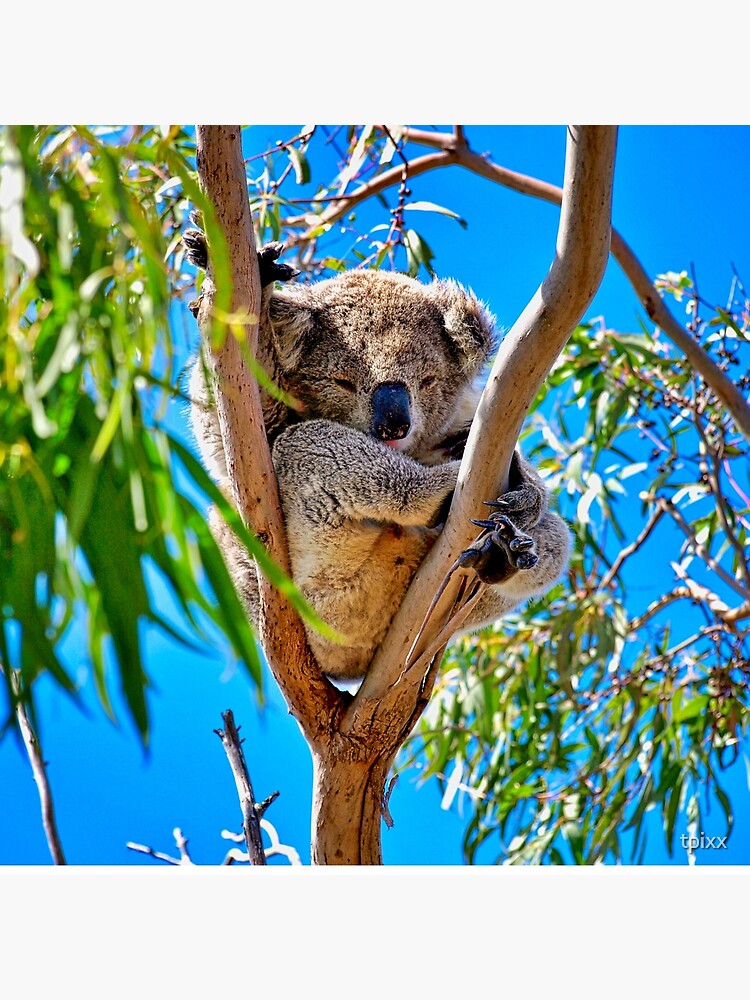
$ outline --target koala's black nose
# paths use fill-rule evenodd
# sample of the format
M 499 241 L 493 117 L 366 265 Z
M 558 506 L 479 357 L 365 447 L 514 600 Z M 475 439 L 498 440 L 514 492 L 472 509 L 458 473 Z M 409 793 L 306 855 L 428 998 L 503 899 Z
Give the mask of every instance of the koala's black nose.
M 372 396 L 372 420 L 371 431 L 374 436 L 381 440 L 393 440 L 405 438 L 411 427 L 410 403 L 408 389 L 401 383 L 383 383 L 377 387 Z

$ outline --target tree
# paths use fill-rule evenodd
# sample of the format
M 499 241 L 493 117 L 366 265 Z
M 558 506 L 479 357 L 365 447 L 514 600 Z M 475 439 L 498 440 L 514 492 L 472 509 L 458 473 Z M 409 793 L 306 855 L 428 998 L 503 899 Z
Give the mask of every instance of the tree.
M 744 375 L 734 384 L 727 374 L 742 358 L 747 337 L 744 294 L 738 281 L 731 305 L 710 315 L 689 278 L 675 275 L 663 278 L 659 292 L 678 295 L 689 293 L 695 306 L 686 331 L 672 316 L 618 233 L 612 234 L 612 251 L 627 272 L 649 315 L 656 316 L 661 330 L 625 337 L 592 325 L 576 329 L 543 388 L 538 384 L 559 351 L 569 331 L 563 320 L 561 340 L 550 348 L 550 356 L 540 361 L 537 385 L 532 381 L 526 398 L 517 397 L 518 411 L 508 423 L 508 440 L 497 445 L 497 455 L 505 448 L 505 465 L 527 406 L 533 403 L 534 424 L 530 424 L 524 441 L 527 451 L 578 500 L 575 522 L 578 546 L 569 581 L 552 594 L 482 638 L 452 648 L 429 707 L 409 748 L 409 758 L 426 761 L 431 773 L 443 776 L 452 760 L 453 776 L 440 778 L 451 791 L 459 781 L 473 792 L 475 812 L 467 833 L 466 850 L 471 857 L 490 835 L 497 832 L 506 842 L 500 856 L 513 860 L 588 861 L 621 855 L 624 840 L 631 836 L 633 857 L 642 849 L 645 811 L 654 804 L 662 811 L 667 841 L 673 844 L 678 814 L 686 811 L 688 820 L 700 829 L 702 807 L 697 792 L 712 786 L 730 821 L 731 808 L 716 778 L 722 766 L 735 751 L 746 721 L 746 634 L 740 624 L 748 614 L 748 594 L 745 522 L 748 506 L 740 472 L 749 425 L 742 391 L 748 384 Z M 397 202 L 384 240 L 377 229 L 364 241 L 369 251 L 359 263 L 380 265 L 391 255 L 396 262 L 402 253 L 412 271 L 432 268 L 432 254 L 424 239 L 404 225 L 405 212 L 426 207 L 410 201 L 409 185 L 426 170 L 459 165 L 496 181 L 556 201 L 561 193 L 548 185 L 509 173 L 471 151 L 462 128 L 448 133 L 374 127 L 349 130 L 346 162 L 335 183 L 319 190 L 309 212 L 300 214 L 281 192 L 294 179 L 304 179 L 309 169 L 309 150 L 316 136 L 307 129 L 276 152 L 287 161 L 276 181 L 269 167 L 251 200 L 261 242 L 269 232 L 275 236 L 292 234 L 287 241 L 297 248 L 299 264 L 311 273 L 333 262 L 325 257 L 326 228 L 369 199 L 398 186 Z M 55 183 L 65 181 L 62 190 L 75 189 L 59 164 L 72 168 L 74 178 L 86 175 L 82 151 L 94 157 L 93 182 L 114 194 L 127 230 L 114 235 L 110 224 L 107 234 L 135 246 L 135 260 L 151 261 L 151 271 L 132 268 L 128 254 L 103 258 L 103 267 L 111 266 L 113 278 L 118 270 L 136 282 L 146 272 L 160 293 L 145 285 L 156 304 L 167 301 L 160 282 L 166 279 L 156 266 L 154 227 L 149 230 L 134 205 L 123 193 L 131 185 L 152 194 L 172 179 L 171 218 L 167 212 L 162 216 L 176 250 L 173 222 L 184 209 L 184 194 L 202 209 L 210 227 L 212 202 L 201 195 L 185 163 L 175 156 L 174 143 L 187 143 L 184 134 L 175 131 L 166 141 L 153 133 L 138 134 L 132 144 L 106 143 L 90 133 L 74 132 L 58 140 Z M 378 687 L 378 678 L 395 672 L 409 650 L 400 631 L 406 621 L 417 626 L 457 553 L 471 538 L 461 538 L 459 525 L 467 525 L 471 499 L 498 492 L 498 482 L 483 482 L 472 472 L 464 495 L 460 490 L 442 545 L 431 554 L 394 626 L 392 651 L 381 651 L 384 675 L 375 666 L 353 704 L 349 706 L 322 681 L 315 665 L 306 660 L 301 641 L 294 656 L 300 673 L 292 682 L 292 701 L 299 676 L 306 678 L 301 698 L 318 697 L 324 726 L 340 728 L 342 712 L 346 713 L 344 737 L 350 739 L 350 727 L 371 725 L 391 710 L 401 721 L 396 728 L 398 745 L 427 701 L 417 685 L 395 690 L 408 698 L 406 710 L 398 697 L 390 708 Z M 132 513 L 121 519 L 141 546 L 135 552 L 156 559 L 149 544 L 161 555 L 160 569 L 169 575 L 186 608 L 201 601 L 187 586 L 185 561 L 164 552 L 143 529 L 143 508 L 138 496 L 145 496 L 147 522 L 161 525 L 164 532 L 176 531 L 170 523 L 153 521 L 155 511 L 166 505 L 169 478 L 161 477 L 162 493 L 149 485 L 158 467 L 152 455 L 150 466 L 136 464 L 137 454 L 128 436 L 127 407 L 122 407 L 129 381 L 114 382 L 112 360 L 98 369 L 101 384 L 92 383 L 105 400 L 115 399 L 107 427 L 116 442 L 123 433 L 118 497 L 128 490 Z M 328 775 L 320 784 L 339 789 L 356 773 L 358 793 L 367 804 L 367 836 L 339 830 L 334 798 L 324 802 L 319 860 L 332 860 L 343 843 L 344 859 L 359 861 L 378 860 L 377 842 L 386 777 L 398 746 L 375 741 L 382 753 L 347 763 L 325 758 L 317 773 Z M 41 600 L 46 626 L 53 593 L 70 598 L 75 589 L 65 591 L 58 581 L 67 579 L 47 550 L 46 561 L 30 563 L 28 551 L 16 542 L 19 524 L 8 515 L 3 554 L 22 565 L 26 559 L 25 588 L 8 587 L 2 602 L 22 628 L 22 657 L 11 660 L 12 643 L 7 641 L 1 655 L 9 677 L 17 677 L 22 704 L 27 701 L 41 660 L 64 684 L 65 670 L 55 656 L 55 633 L 41 651 L 31 645 L 40 612 L 37 591 L 19 611 L 13 602 L 16 592 L 30 595 L 30 581 L 38 579 L 39 565 L 53 581 L 53 591 Z M 668 536 L 674 549 L 675 578 L 638 614 L 626 603 L 627 567 L 643 553 L 671 520 L 680 534 Z M 676 602 L 694 601 L 706 617 L 705 624 L 671 643 L 668 630 L 646 635 L 640 655 L 632 656 L 625 638 L 666 620 Z M 211 567 L 223 624 L 236 620 L 232 598 L 206 535 L 200 535 L 199 518 L 189 521 L 189 530 L 201 538 L 200 557 Z M 624 480 L 638 476 L 651 480 L 644 489 L 644 516 L 631 543 L 632 525 L 622 526 L 622 502 L 616 500 Z M 38 404 L 24 403 L 29 408 L 25 426 L 15 417 L 6 441 L 35 438 L 31 454 L 45 454 Z M 234 281 L 235 294 L 248 283 L 248 231 L 241 241 L 229 239 L 226 272 L 245 266 L 245 276 Z M 33 295 L 19 279 L 32 312 L 18 311 L 30 329 L 61 283 L 49 290 L 34 286 Z M 440 605 L 424 633 L 425 665 L 442 650 L 448 635 L 439 635 Z M 130 671 L 121 641 L 119 666 L 142 729 L 144 716 L 136 694 L 143 677 Z M 63 490 L 51 491 L 56 506 L 44 508 L 47 523 L 59 514 L 69 519 L 72 488 L 64 479 Z M 267 650 L 291 633 L 293 616 L 284 610 L 281 627 L 273 622 L 264 638 Z M 15 141 L 18 149 L 27 141 L 25 167 L 30 178 L 39 167 L 34 155 L 44 144 L 24 133 Z M 117 615 L 110 624 L 111 604 L 97 618 L 89 611 L 99 645 L 106 628 L 118 633 Z M 284 536 L 277 526 L 260 525 L 259 535 L 271 539 L 270 550 L 283 567 L 283 551 L 276 540 Z M 61 338 L 59 317 L 66 311 L 56 308 L 53 322 L 38 327 L 49 340 L 50 354 Z M 168 441 L 199 487 L 209 493 L 211 486 L 172 440 Z M 138 357 L 127 374 L 130 381 L 146 376 L 154 386 L 154 374 L 148 362 L 153 354 L 153 344 L 145 366 Z M 142 303 L 142 286 L 126 297 L 114 281 L 104 292 L 132 308 L 133 301 Z M 568 315 L 568 327 L 579 321 L 592 287 L 575 279 L 569 286 L 581 294 L 584 306 Z M 638 434 L 651 438 L 664 461 L 643 456 Z M 133 636 L 132 619 L 154 611 L 133 601 L 124 633 Z M 691 361 L 692 371 L 676 363 L 665 333 Z M 223 312 L 252 312 L 252 299 L 220 306 Z M 108 419 L 102 406 L 100 426 L 89 428 L 89 442 L 96 443 Z M 69 382 L 76 387 L 89 376 L 85 358 Z M 91 259 L 75 252 L 71 255 L 81 266 L 80 276 L 91 274 Z M 436 148 L 423 157 L 408 157 L 413 145 L 426 143 Z M 47 242 L 53 258 L 59 238 L 52 224 Z M 607 537 L 596 536 L 600 510 L 609 528 Z M 326 758 L 319 731 L 313 737 L 317 757 Z M 118 341 L 104 338 L 105 348 L 118 359 Z M 208 228 L 213 247 L 221 247 L 220 230 Z M 33 503 L 34 489 L 29 469 L 22 467 Z M 83 584 L 76 584 L 93 602 L 102 586 L 85 591 Z M 14 515 L 30 505 L 25 494 L 14 508 Z M 443 602 L 450 602 L 457 579 L 450 581 Z M 107 498 L 97 498 L 91 509 L 107 508 Z M 289 676 L 275 669 L 289 695 Z M 247 540 L 259 558 L 265 558 L 248 533 Z M 29 249 L 18 242 L 11 247 L 12 255 Z M 19 702 L 9 679 L 10 703 Z M 39 389 L 26 395 L 24 401 L 39 399 Z M 43 367 L 29 380 L 38 387 Z M 51 421 L 57 418 L 46 403 L 43 410 Z M 233 350 L 234 340 L 225 338 L 224 351 Z M 350 195 L 347 187 L 359 177 L 363 178 Z M 436 681 L 437 670 L 429 670 L 428 683 Z M 110 449 L 117 470 L 118 446 Z M 141 156 L 149 166 L 144 170 L 136 165 Z M 649 421 L 659 421 L 661 438 Z M 686 650 L 704 654 L 702 661 L 697 654 L 686 658 Z M 179 258 L 174 258 L 175 275 L 179 275 Z M 124 426 L 117 422 L 122 411 L 126 413 Z M 596 285 L 596 268 L 592 270 L 591 284 Z M 588 421 L 582 422 L 580 413 L 588 411 Z M 13 482 L 23 482 L 15 469 Z M 246 642 L 247 663 L 253 662 Z M 111 297 L 102 299 L 111 311 Z M 501 460 L 487 466 L 501 469 Z M 430 628 L 436 644 L 430 648 Z M 67 623 L 61 618 L 58 624 L 63 631 Z M 131 175 L 124 165 L 135 164 Z M 509 371 L 505 358 L 500 367 Z M 269 574 L 275 571 L 264 561 Z

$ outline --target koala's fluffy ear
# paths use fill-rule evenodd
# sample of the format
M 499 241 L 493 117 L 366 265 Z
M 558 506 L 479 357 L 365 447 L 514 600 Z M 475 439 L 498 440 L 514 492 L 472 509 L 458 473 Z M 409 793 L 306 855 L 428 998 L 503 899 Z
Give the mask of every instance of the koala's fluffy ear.
M 437 280 L 429 288 L 430 293 L 438 304 L 442 312 L 446 332 L 456 349 L 466 372 L 477 372 L 481 366 L 489 357 L 496 343 L 496 328 L 493 316 L 474 294 L 452 280 Z
M 298 287 L 293 291 L 274 291 L 268 302 L 268 314 L 272 332 L 274 347 L 282 368 L 287 371 L 297 368 L 307 345 L 314 334 L 315 313 L 311 299 L 304 287 Z

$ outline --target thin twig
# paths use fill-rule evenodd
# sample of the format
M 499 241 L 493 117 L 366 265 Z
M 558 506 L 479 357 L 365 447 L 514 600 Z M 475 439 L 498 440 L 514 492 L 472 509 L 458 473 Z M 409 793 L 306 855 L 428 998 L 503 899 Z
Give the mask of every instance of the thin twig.
M 125 846 L 129 849 L 146 855 L 175 866 L 180 866 L 182 862 L 178 859 L 163 853 L 159 852 L 148 846 L 132 842 L 128 842 Z
M 312 238 L 310 234 L 313 230 L 336 221 L 363 201 L 381 192 L 396 183 L 401 183 L 403 176 L 403 166 L 399 165 L 389 169 L 371 180 L 362 184 L 351 193 L 342 195 L 320 214 L 315 216 L 315 224 L 311 228 L 309 224 L 309 212 L 302 215 L 285 218 L 283 222 L 285 227 L 294 228 L 307 227 L 306 231 L 298 235 L 285 236 L 285 245 L 290 248 L 306 243 Z M 413 178 L 435 168 L 449 165 L 456 161 L 450 152 L 437 152 L 411 161 L 409 165 L 409 177 Z
M 647 496 L 647 499 L 655 503 L 670 514 L 682 530 L 694 551 L 724 582 L 741 596 L 744 602 L 750 600 L 750 592 L 746 589 L 726 571 L 702 544 L 698 542 L 695 534 L 681 513 L 670 499 L 652 496 Z
M 29 721 L 24 702 L 19 695 L 15 710 L 21 733 L 37 787 L 40 800 L 43 826 L 48 846 L 55 865 L 67 865 L 56 823 L 53 798 L 46 771 L 46 766 L 38 739 Z
M 394 774 L 389 780 L 385 790 L 382 806 L 382 813 L 384 822 L 389 829 L 393 828 L 394 822 L 390 812 L 389 805 L 390 798 L 399 776 L 398 774 Z
M 192 865 L 193 863 L 188 850 L 188 841 L 184 836 L 181 829 L 178 827 L 173 830 L 174 839 L 180 853 L 181 863 L 183 865 Z
M 649 605 L 642 614 L 631 619 L 628 623 L 626 629 L 626 633 L 632 634 L 639 630 L 649 621 L 667 607 L 676 601 L 684 599 L 696 600 L 695 596 L 686 585 L 683 587 L 677 587 L 669 593 L 660 597 Z
M 622 549 L 608 571 L 601 580 L 599 586 L 602 589 L 607 588 L 614 578 L 618 573 L 625 560 L 636 552 L 647 539 L 650 535 L 654 528 L 665 512 L 661 507 L 657 507 L 649 519 L 643 530 L 631 544 Z

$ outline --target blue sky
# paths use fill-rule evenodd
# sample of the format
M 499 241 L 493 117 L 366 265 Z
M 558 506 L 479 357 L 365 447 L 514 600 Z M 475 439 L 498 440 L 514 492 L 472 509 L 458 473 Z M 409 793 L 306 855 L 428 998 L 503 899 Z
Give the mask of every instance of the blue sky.
M 239 829 L 240 820 L 233 780 L 214 729 L 221 726 L 221 712 L 230 706 L 242 727 L 255 790 L 260 798 L 279 788 L 281 795 L 267 816 L 306 860 L 309 842 L 311 765 L 304 741 L 269 679 L 267 709 L 259 714 L 244 677 L 216 647 L 199 656 L 178 647 L 152 629 L 145 633 L 151 688 L 152 744 L 146 757 L 129 722 L 113 727 L 99 707 L 88 678 L 78 637 L 70 635 L 67 651 L 71 662 L 79 661 L 88 712 L 85 716 L 44 680 L 39 687 L 43 747 L 54 792 L 60 832 L 71 864 L 156 864 L 124 848 L 130 839 L 173 854 L 172 828 L 182 827 L 197 863 L 218 864 L 228 846 L 219 836 L 224 827 Z M 694 267 L 702 297 L 722 305 L 726 300 L 734 265 L 746 284 L 750 283 L 750 203 L 746 196 L 750 170 L 750 128 L 710 126 L 624 126 L 619 133 L 612 221 L 650 274 Z M 543 278 L 554 253 L 558 215 L 555 207 L 503 189 L 456 167 L 413 180 L 413 198 L 440 203 L 468 220 L 465 230 L 446 217 L 420 213 L 419 228 L 436 253 L 435 270 L 471 286 L 495 313 L 500 324 L 509 328 Z M 461 817 L 441 810 L 437 786 L 417 786 L 414 773 L 407 773 L 397 783 L 390 804 L 396 826 L 383 832 L 384 860 L 392 864 L 460 864 Z M 0 822 L 0 864 L 48 864 L 49 858 L 39 819 L 38 799 L 28 763 L 12 737 L 0 743 L 0 782 L 10 807 Z M 563 126 L 467 126 L 467 137 L 476 151 L 489 150 L 502 165 L 558 184 L 562 182 L 566 133 Z M 616 263 L 612 260 L 587 317 L 605 316 L 610 327 L 637 331 L 642 310 Z M 726 782 L 736 809 L 736 827 L 728 852 L 712 852 L 710 863 L 750 864 L 750 798 L 742 756 Z M 294 133 L 294 126 L 262 127 L 249 130 L 246 149 L 250 154 Z M 646 862 L 669 863 L 655 824 Z M 168 420 L 190 440 L 183 409 L 174 403 Z M 672 863 L 685 864 L 678 849 Z

